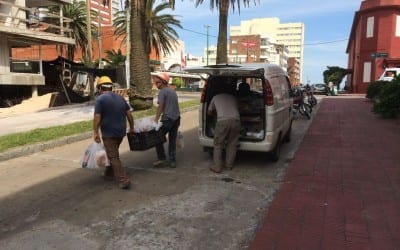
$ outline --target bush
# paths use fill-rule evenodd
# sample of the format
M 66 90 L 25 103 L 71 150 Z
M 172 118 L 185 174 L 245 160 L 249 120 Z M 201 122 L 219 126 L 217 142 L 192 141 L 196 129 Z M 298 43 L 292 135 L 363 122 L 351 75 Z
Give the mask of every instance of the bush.
M 379 92 L 378 96 L 378 100 L 374 103 L 373 108 L 373 112 L 379 114 L 385 118 L 395 118 L 399 115 L 400 111 L 400 78 L 395 78 L 394 80 L 383 85 Z
M 176 77 L 172 79 L 172 85 L 174 85 L 178 88 L 180 88 L 182 86 L 183 82 L 184 81 L 180 78 Z
M 379 94 L 381 90 L 384 86 L 384 85 L 388 83 L 389 82 L 383 81 L 376 81 L 372 83 L 367 87 L 366 94 L 366 98 L 371 99 L 375 99 Z

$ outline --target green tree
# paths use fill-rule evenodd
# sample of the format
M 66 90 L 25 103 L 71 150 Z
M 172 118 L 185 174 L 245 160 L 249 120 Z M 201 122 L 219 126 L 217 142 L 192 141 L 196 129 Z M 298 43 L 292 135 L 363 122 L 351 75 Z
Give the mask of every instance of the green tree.
M 157 53 L 161 52 L 169 52 L 173 47 L 178 36 L 172 26 L 181 27 L 180 22 L 174 16 L 168 15 L 159 15 L 159 12 L 168 8 L 173 8 L 174 1 L 170 0 L 169 3 L 163 3 L 153 8 L 155 0 L 133 0 L 130 4 L 130 21 L 129 30 L 131 42 L 130 53 L 130 84 L 131 88 L 129 92 L 130 102 L 133 107 L 137 110 L 150 108 L 153 104 L 153 96 L 151 90 L 151 83 L 149 59 L 151 48 L 156 48 Z
M 122 54 L 121 49 L 118 49 L 118 51 L 116 51 L 113 49 L 111 50 L 107 50 L 105 51 L 106 55 L 106 57 L 104 60 L 112 66 L 116 67 L 117 66 L 125 64 L 126 56 Z
M 332 82 L 334 85 L 339 86 L 343 79 L 349 72 L 348 70 L 337 66 L 327 66 L 327 70 L 324 71 L 323 74 L 324 81 L 326 84 L 330 82 Z
M 236 4 L 240 15 L 240 0 L 210 0 L 210 7 L 212 11 L 215 6 L 219 11 L 219 30 L 218 35 L 217 52 L 216 63 L 227 63 L 228 59 L 227 54 L 227 31 L 228 15 L 229 7 L 232 6 L 232 10 L 235 11 L 235 6 Z M 204 2 L 204 0 L 196 0 L 196 7 Z M 243 0 L 243 6 L 249 6 L 249 0 Z
M 87 34 L 86 11 L 86 1 L 78 1 L 74 0 L 72 4 L 66 4 L 62 6 L 63 16 L 72 20 L 69 24 L 69 28 L 71 29 L 71 37 L 75 39 L 75 45 L 67 45 L 67 58 L 72 61 L 74 60 L 74 54 L 79 46 L 81 49 L 83 55 L 87 54 L 87 50 L 88 38 Z M 50 13 L 57 14 L 59 13 L 59 6 L 53 6 L 49 8 Z M 92 24 L 91 26 L 92 30 L 92 33 L 96 32 L 96 26 Z M 90 16 L 94 19 L 97 14 L 92 11 Z M 57 25 L 61 25 L 58 22 Z
M 169 3 L 162 3 L 154 7 L 156 0 L 149 0 L 146 4 L 146 17 L 149 21 L 148 22 L 150 25 L 150 30 L 148 39 L 148 43 L 146 46 L 148 50 L 149 55 L 152 49 L 156 52 L 158 57 L 160 52 L 167 54 L 171 52 L 176 46 L 176 41 L 179 37 L 178 34 L 174 28 L 182 28 L 179 20 L 174 15 L 166 14 L 162 14 L 161 12 L 171 8 Z M 126 11 L 119 11 L 113 21 L 114 21 L 115 31 L 116 38 L 123 37 L 123 42 L 127 43 L 126 42 L 126 32 L 127 28 Z

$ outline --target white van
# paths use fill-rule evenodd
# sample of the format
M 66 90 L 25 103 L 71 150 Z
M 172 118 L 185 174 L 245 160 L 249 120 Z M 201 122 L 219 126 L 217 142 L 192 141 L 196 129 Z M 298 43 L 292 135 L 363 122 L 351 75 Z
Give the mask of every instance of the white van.
M 399 75 L 400 73 L 400 68 L 385 68 L 384 72 L 382 74 L 379 78 L 378 80 L 385 81 L 392 81 L 394 77 Z
M 201 94 L 201 104 L 199 110 L 199 140 L 205 151 L 212 153 L 214 129 L 216 122 L 216 117 L 207 115 L 207 108 L 213 96 L 215 95 L 216 85 L 223 84 L 229 82 L 227 92 L 236 91 L 241 119 L 241 133 L 239 141 L 238 150 L 267 152 L 271 154 L 271 159 L 275 161 L 279 160 L 282 142 L 289 142 L 291 136 L 292 118 L 293 120 L 292 107 L 293 102 L 291 91 L 291 85 L 286 73 L 277 65 L 262 63 L 250 63 L 248 64 L 222 65 L 217 65 L 187 68 L 186 71 L 193 73 L 206 73 L 208 77 Z M 244 90 L 240 87 L 247 83 L 250 89 Z

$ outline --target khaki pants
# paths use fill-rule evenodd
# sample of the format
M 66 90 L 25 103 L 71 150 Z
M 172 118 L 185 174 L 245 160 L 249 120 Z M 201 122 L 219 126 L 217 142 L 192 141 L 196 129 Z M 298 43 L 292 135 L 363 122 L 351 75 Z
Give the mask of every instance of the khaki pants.
M 214 162 L 217 167 L 223 167 L 222 151 L 225 147 L 226 152 L 225 167 L 232 168 L 236 156 L 237 146 L 240 134 L 240 121 L 236 119 L 226 119 L 228 120 L 217 121 L 215 129 L 214 138 L 214 150 L 213 152 Z
M 122 165 L 119 155 L 119 147 L 122 141 L 123 137 L 113 137 L 109 138 L 102 138 L 105 149 L 115 176 L 118 182 L 125 182 L 129 180 L 129 178 L 123 168 Z

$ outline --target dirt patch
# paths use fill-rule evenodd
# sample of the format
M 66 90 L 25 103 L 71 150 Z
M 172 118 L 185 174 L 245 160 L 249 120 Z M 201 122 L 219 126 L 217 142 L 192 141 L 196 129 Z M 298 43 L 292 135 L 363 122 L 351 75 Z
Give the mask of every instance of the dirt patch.
M 36 112 L 44 109 L 48 109 L 52 95 L 51 93 L 40 96 L 36 97 L 35 97 L 25 100 L 20 104 L 18 104 L 14 106 L 6 108 L 0 108 L 0 118 L 2 117 L 6 117 Z

